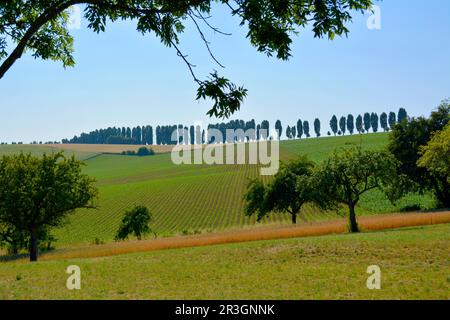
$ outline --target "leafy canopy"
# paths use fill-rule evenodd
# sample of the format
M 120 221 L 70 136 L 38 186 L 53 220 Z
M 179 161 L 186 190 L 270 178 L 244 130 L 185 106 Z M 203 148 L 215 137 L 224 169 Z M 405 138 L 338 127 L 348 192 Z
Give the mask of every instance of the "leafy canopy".
M 426 146 L 422 146 L 420 149 L 421 157 L 418 161 L 418 166 L 427 169 L 432 175 L 446 178 L 449 185 L 450 183 L 450 124 L 446 124 L 448 125 L 441 131 L 434 133 L 431 139 Z
M 389 142 L 388 149 L 400 163 L 400 172 L 408 176 L 414 183 L 409 185 L 405 192 L 412 191 L 419 191 L 432 190 L 442 206 L 446 207 L 450 207 L 450 185 L 445 175 L 434 174 L 433 171 L 428 170 L 429 165 L 418 165 L 421 155 L 423 149 L 437 132 L 443 130 L 450 120 L 450 105 L 449 101 L 443 101 L 435 111 L 431 115 L 428 119 L 423 117 L 409 119 L 407 118 L 395 125 L 389 137 Z M 430 152 L 426 158 L 429 158 Z
M 34 57 L 46 60 L 60 61 L 64 67 L 74 66 L 74 40 L 68 29 L 68 9 L 74 5 L 84 5 L 84 16 L 88 23 L 88 27 L 97 33 L 106 31 L 107 23 L 119 20 L 133 20 L 137 22 L 137 31 L 143 34 L 154 34 L 164 46 L 174 48 L 176 53 L 186 64 L 194 80 L 198 84 L 197 99 L 212 99 L 213 108 L 207 113 L 211 116 L 226 117 L 239 110 L 248 90 L 213 72 L 204 80 L 200 80 L 194 72 L 194 66 L 180 48 L 180 35 L 186 30 L 186 26 L 189 22 L 199 34 L 212 58 L 219 66 L 223 67 L 213 54 L 203 29 L 207 28 L 219 33 L 226 35 L 209 22 L 215 4 L 226 6 L 232 16 L 238 16 L 241 25 L 247 28 L 247 37 L 251 43 L 259 52 L 285 60 L 291 57 L 292 37 L 310 24 L 315 37 L 327 37 L 332 40 L 336 36 L 347 35 L 349 31 L 346 25 L 352 19 L 351 12 L 371 9 L 372 0 L 211 0 L 36 0 L 31 1 L 13 0 L 0 2 L 0 80 L 25 51 L 29 51 Z
M 132 209 L 126 212 L 124 216 L 115 238 L 117 240 L 124 240 L 128 238 L 132 233 L 141 241 L 142 236 L 152 232 L 149 225 L 152 219 L 152 216 L 148 208 L 141 206 L 137 206 Z
M 259 221 L 271 212 L 284 213 L 289 213 L 292 217 L 293 223 L 296 223 L 296 216 L 300 213 L 303 206 L 307 203 L 314 204 L 324 209 L 327 204 L 321 200 L 326 199 L 320 195 L 320 191 L 316 186 L 313 173 L 315 165 L 307 157 L 303 156 L 298 159 L 283 165 L 270 183 L 266 186 L 259 180 L 254 180 L 250 182 L 247 192 L 244 196 L 245 204 L 245 215 L 250 216 L 256 214 Z
M 385 151 L 365 151 L 358 147 L 351 147 L 336 151 L 320 166 L 317 172 L 318 187 L 322 192 L 322 196 L 327 198 L 329 204 L 333 204 L 337 207 L 340 203 L 349 206 L 351 232 L 358 232 L 358 227 L 356 222 L 355 207 L 363 194 L 373 189 L 380 189 L 384 191 L 392 201 L 398 199 L 399 194 L 395 192 L 395 186 L 399 184 L 400 177 L 397 176 L 397 171 L 398 163 L 392 155 Z
M 37 259 L 37 246 L 38 238 L 49 228 L 61 225 L 68 214 L 79 208 L 92 208 L 98 193 L 94 185 L 94 181 L 82 172 L 82 163 L 73 157 L 67 158 L 61 153 L 49 155 L 45 154 L 40 158 L 24 153 L 10 156 L 6 155 L 0 158 L 0 223 L 22 237 L 24 232 L 28 233 L 31 243 L 30 253 L 34 253 L 33 261 Z

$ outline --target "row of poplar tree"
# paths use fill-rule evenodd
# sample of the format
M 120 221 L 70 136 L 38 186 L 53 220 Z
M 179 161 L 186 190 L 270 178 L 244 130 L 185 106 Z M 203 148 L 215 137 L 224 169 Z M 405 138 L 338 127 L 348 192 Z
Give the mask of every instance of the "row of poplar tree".
M 236 120 L 208 125 L 206 132 L 198 126 L 166 125 L 156 127 L 155 134 L 152 126 L 123 127 L 121 128 L 111 127 L 82 134 L 71 139 L 62 139 L 63 144 L 122 144 L 145 145 L 174 145 L 179 143 L 190 144 L 217 143 L 233 142 L 239 140 L 239 137 L 234 137 L 232 142 L 227 135 L 228 130 L 247 132 L 246 140 L 256 140 L 267 139 L 270 134 L 270 121 L 264 120 L 258 125 L 253 118 L 251 121 Z M 397 123 L 407 119 L 407 111 L 401 107 L 397 114 L 393 112 L 388 113 L 383 112 L 379 117 L 377 113 L 366 113 L 355 118 L 352 114 L 338 118 L 335 114 L 331 119 L 328 135 L 344 135 L 348 132 L 352 134 L 356 132 L 360 133 L 377 132 L 381 129 L 386 132 Z M 295 125 L 287 126 L 284 132 L 280 119 L 275 122 L 275 129 L 279 137 L 285 136 L 289 139 L 311 137 L 309 122 L 299 119 Z M 321 122 L 317 117 L 313 123 L 315 135 L 321 137 Z M 212 129 L 221 133 L 221 141 L 217 141 L 217 136 L 211 133 Z

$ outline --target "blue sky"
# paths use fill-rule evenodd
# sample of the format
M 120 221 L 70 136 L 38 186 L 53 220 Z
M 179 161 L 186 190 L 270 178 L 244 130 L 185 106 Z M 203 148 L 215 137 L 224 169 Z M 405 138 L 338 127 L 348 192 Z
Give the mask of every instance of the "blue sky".
M 279 118 L 284 126 L 295 123 L 298 118 L 312 122 L 317 117 L 321 119 L 323 133 L 329 130 L 328 123 L 331 116 L 396 110 L 404 106 L 412 116 L 427 115 L 445 98 L 450 98 L 450 0 L 386 0 L 377 3 L 381 8 L 381 30 L 369 30 L 366 25 L 369 14 L 355 16 L 348 38 L 337 38 L 333 41 L 314 39 L 310 31 L 304 30 L 294 40 L 292 59 L 286 63 L 257 52 L 245 37 L 246 29 L 238 27 L 238 21 L 230 16 L 225 9 L 216 9 L 212 23 L 233 36 L 224 36 L 206 32 L 217 58 L 227 67 L 223 70 L 210 59 L 195 30 L 190 27 L 182 37 L 181 48 L 197 66 L 196 73 L 203 78 L 214 68 L 250 91 L 242 110 L 232 118 L 268 120 L 272 123 Z M 105 33 L 96 34 L 86 28 L 86 22 L 82 20 L 82 29 L 74 31 L 76 67 L 65 69 L 58 63 L 33 59 L 28 54 L 18 61 L 0 82 L 0 141 L 7 141 L 59 140 L 82 132 L 110 126 L 127 126 L 181 123 L 190 124 L 196 121 L 217 122 L 205 116 L 211 103 L 195 101 L 196 86 L 190 77 L 187 68 L 172 49 L 163 47 L 152 35 L 143 36 L 136 32 L 134 23 L 109 24 Z

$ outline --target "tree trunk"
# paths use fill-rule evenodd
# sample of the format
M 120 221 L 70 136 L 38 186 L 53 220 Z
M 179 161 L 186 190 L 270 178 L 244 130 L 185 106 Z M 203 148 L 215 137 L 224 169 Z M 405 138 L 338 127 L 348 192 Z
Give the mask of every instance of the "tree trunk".
M 349 213 L 350 231 L 351 233 L 355 233 L 359 232 L 359 228 L 357 223 L 355 209 L 355 205 L 353 202 L 349 202 L 348 207 L 349 205 Z
M 436 196 L 441 205 L 446 208 L 450 208 L 450 187 L 448 183 L 447 182 L 447 176 L 445 176 L 440 178 L 436 178 L 434 181 L 434 187 Z
M 297 214 L 291 214 L 292 218 L 292 224 L 295 224 L 293 225 L 297 224 Z
M 30 234 L 30 261 L 32 262 L 36 262 L 38 258 L 38 240 L 37 233 L 38 235 L 37 228 L 32 228 Z

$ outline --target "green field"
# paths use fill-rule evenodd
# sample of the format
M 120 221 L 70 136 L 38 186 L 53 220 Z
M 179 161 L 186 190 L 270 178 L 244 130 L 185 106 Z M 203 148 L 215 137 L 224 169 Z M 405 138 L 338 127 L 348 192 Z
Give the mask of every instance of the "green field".
M 45 261 L 31 264 L 26 262 L 0 263 L 0 299 L 450 299 L 450 224 L 368 233 L 341 235 L 211 246 L 123 255 L 105 258 Z M 66 289 L 66 269 L 70 264 L 81 267 L 81 290 L 70 291 Z M 366 270 L 371 264 L 381 267 L 381 290 L 368 290 L 366 286 L 367 275 Z
M 100 193 L 98 210 L 80 210 L 70 217 L 67 225 L 55 231 L 58 241 L 57 246 L 92 243 L 96 237 L 101 241 L 107 242 L 112 240 L 117 229 L 124 211 L 135 205 L 144 205 L 150 208 L 154 216 L 153 228 L 161 236 L 165 236 L 182 233 L 205 232 L 255 224 L 255 220 L 244 216 L 242 199 L 248 180 L 259 176 L 259 168 L 255 165 L 217 165 L 213 166 L 203 165 L 175 165 L 171 162 L 170 154 L 159 154 L 149 157 L 134 157 L 115 155 L 102 155 L 91 157 L 81 151 L 76 157 L 86 160 L 85 172 L 96 178 Z M 306 154 L 315 161 L 321 161 L 336 148 L 352 144 L 357 144 L 369 149 L 379 149 L 384 147 L 389 139 L 386 133 L 289 141 L 282 142 L 280 152 L 282 160 L 292 159 L 301 154 Z M 394 207 L 383 195 L 376 191 L 369 194 L 361 201 L 358 214 L 373 214 L 398 211 L 404 205 L 420 203 L 424 208 L 433 207 L 433 199 L 429 196 L 412 195 Z M 309 208 L 304 212 L 303 223 L 340 218 L 337 213 L 324 213 Z M 21 148 L 36 153 L 46 151 L 44 146 L 2 146 L 0 152 L 10 153 Z M 290 223 L 290 217 L 282 215 L 271 215 L 264 223 Z

